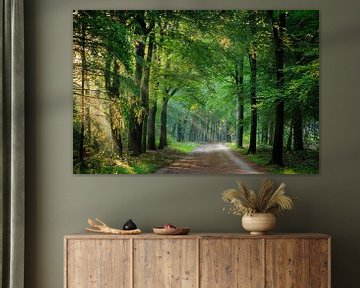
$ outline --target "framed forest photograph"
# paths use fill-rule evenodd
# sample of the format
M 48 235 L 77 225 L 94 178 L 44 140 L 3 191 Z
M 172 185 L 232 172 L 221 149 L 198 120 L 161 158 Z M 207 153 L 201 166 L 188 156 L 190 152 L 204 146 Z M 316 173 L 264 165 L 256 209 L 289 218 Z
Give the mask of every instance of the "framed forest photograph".
M 73 15 L 73 174 L 319 174 L 320 137 L 319 130 L 319 10 L 74 10 Z

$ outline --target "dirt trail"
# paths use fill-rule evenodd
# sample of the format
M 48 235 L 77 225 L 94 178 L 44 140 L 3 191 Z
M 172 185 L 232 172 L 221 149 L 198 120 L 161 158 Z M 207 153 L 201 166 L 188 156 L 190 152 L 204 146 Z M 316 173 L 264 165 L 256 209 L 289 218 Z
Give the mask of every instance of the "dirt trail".
M 213 143 L 211 144 L 205 144 L 198 147 L 188 156 L 173 163 L 169 166 L 158 170 L 156 173 L 161 174 L 260 174 L 264 173 L 259 167 L 242 159 L 241 155 L 235 155 L 227 146 L 222 143 Z

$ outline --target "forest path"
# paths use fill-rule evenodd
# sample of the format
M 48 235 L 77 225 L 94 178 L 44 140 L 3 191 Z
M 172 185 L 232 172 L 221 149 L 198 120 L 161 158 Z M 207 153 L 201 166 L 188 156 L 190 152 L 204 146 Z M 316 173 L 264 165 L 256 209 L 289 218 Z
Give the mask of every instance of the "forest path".
M 264 173 L 261 168 L 254 164 L 242 159 L 241 155 L 237 155 L 233 152 L 224 143 L 212 143 L 210 144 L 205 144 L 198 147 L 191 153 L 188 156 L 173 163 L 170 166 L 159 169 L 156 173 L 161 174 L 260 174 Z

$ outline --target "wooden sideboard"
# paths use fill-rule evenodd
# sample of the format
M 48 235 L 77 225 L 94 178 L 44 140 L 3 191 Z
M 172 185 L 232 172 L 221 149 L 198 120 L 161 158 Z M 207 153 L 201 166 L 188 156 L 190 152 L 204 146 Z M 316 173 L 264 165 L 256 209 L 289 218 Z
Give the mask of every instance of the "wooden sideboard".
M 144 234 L 133 236 L 121 236 L 89 234 L 66 235 L 64 241 L 64 288 L 171 288 L 175 287 L 188 288 L 234 288 L 238 287 L 247 288 L 327 288 L 331 287 L 330 237 L 322 234 L 273 234 L 261 236 L 252 236 L 245 234 L 207 234 L 203 233 L 180 236 L 161 236 L 153 234 Z

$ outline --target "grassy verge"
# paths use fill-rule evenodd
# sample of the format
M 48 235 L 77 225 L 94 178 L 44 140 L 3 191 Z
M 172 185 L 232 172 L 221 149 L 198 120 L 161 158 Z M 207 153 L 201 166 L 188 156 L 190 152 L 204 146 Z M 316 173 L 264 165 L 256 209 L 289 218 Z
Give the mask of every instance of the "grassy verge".
M 186 153 L 190 153 L 191 152 L 200 145 L 199 143 L 191 142 L 184 142 L 170 141 L 169 146 L 171 148 L 176 150 L 180 152 Z
M 236 144 L 230 144 L 230 148 L 241 153 L 249 159 L 249 161 L 253 162 L 263 167 L 271 174 L 319 174 L 319 151 L 315 150 L 293 151 L 284 151 L 283 160 L 284 158 L 284 166 L 273 165 L 269 165 L 271 158 L 272 148 L 269 146 L 261 146 L 257 147 L 257 153 L 254 155 L 247 155 L 247 148 L 236 148 Z
M 172 141 L 167 148 L 162 150 L 148 151 L 147 152 L 135 157 L 125 157 L 122 159 L 107 157 L 100 155 L 87 159 L 85 166 L 87 166 L 81 171 L 79 164 L 74 166 L 74 174 L 149 174 L 153 173 L 159 169 L 168 166 L 173 162 L 185 156 L 196 148 L 199 144 L 188 142 L 181 143 Z

